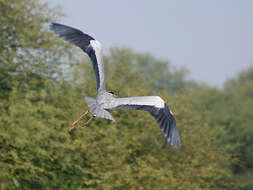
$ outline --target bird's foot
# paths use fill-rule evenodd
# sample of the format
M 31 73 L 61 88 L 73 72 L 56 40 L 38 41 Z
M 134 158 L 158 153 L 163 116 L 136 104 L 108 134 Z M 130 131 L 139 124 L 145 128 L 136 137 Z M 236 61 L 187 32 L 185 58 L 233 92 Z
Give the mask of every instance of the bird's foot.
M 86 127 L 95 117 L 96 116 L 92 116 L 82 127 Z
M 86 112 L 79 117 L 79 119 L 75 120 L 71 125 L 69 128 L 69 132 L 71 132 L 73 130 L 80 120 L 84 118 L 89 112 L 88 109 Z

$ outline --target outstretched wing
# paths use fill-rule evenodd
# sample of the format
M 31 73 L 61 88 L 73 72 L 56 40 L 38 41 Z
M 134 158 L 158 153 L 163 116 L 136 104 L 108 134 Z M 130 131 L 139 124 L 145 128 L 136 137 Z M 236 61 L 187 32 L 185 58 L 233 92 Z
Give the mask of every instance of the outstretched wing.
M 178 130 L 176 126 L 176 122 L 174 117 L 172 113 L 168 107 L 163 100 L 158 96 L 144 96 L 140 97 L 118 98 L 114 99 L 113 106 L 109 109 L 118 108 L 124 108 L 140 110 L 144 110 L 150 112 L 153 117 L 155 118 L 159 125 L 162 132 L 168 143 L 169 143 L 174 147 L 179 147 L 181 144 L 181 142 Z
M 91 60 L 93 64 L 93 68 L 96 76 L 97 84 L 97 89 L 98 91 L 105 90 L 105 85 L 104 66 L 102 54 L 102 47 L 100 43 L 92 37 L 88 35 L 77 29 L 64 25 L 56 23 L 52 23 L 49 28 L 60 37 L 69 42 L 79 47 L 86 53 L 87 53 Z

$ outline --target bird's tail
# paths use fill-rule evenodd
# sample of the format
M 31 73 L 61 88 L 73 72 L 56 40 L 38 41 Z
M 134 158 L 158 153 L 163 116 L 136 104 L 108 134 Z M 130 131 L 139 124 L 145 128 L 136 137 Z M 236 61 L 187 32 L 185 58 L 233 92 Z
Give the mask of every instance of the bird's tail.
M 90 111 L 92 110 L 90 109 L 94 109 L 93 108 L 96 104 L 96 100 L 95 99 L 88 96 L 84 95 L 85 99 Z
M 108 111 L 103 109 L 98 105 L 96 104 L 96 100 L 93 98 L 89 97 L 85 95 L 84 94 L 85 98 L 85 99 L 89 108 L 89 110 L 94 116 L 107 119 L 114 121 L 116 120 L 112 117 L 112 116 Z

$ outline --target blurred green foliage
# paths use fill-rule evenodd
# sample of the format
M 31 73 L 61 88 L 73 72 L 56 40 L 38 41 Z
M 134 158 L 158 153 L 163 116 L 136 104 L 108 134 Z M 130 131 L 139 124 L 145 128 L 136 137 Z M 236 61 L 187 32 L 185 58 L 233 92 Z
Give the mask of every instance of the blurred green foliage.
M 126 48 L 112 48 L 109 54 L 104 57 L 107 83 L 107 89 L 113 90 L 120 96 L 159 95 L 169 104 L 175 115 L 182 139 L 183 146 L 179 149 L 174 149 L 164 143 L 164 139 L 154 119 L 147 112 L 124 110 L 112 110 L 116 123 L 97 118 L 85 129 L 78 127 L 72 134 L 68 134 L 68 127 L 87 107 L 82 94 L 96 97 L 96 89 L 95 78 L 90 61 L 80 50 L 58 39 L 47 30 L 48 23 L 59 18 L 60 12 L 37 0 L 12 0 L 8 1 L 0 0 L 0 139 L 0 189 L 162 189 L 193 190 L 224 189 L 241 189 L 248 190 L 252 189 L 253 130 L 252 132 L 253 116 L 252 110 L 253 102 L 253 68 L 241 72 L 238 77 L 227 81 L 223 89 L 216 89 L 187 80 L 188 71 L 184 68 L 173 67 L 168 61 L 158 59 L 149 54 L 140 54 Z

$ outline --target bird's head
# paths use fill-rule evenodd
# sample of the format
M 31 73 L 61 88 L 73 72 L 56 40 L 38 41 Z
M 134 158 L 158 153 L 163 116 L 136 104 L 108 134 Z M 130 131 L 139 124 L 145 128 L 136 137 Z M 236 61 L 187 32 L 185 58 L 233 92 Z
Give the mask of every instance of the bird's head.
M 110 94 L 115 98 L 119 98 L 118 95 L 117 97 L 113 91 L 108 91 L 109 95 Z

